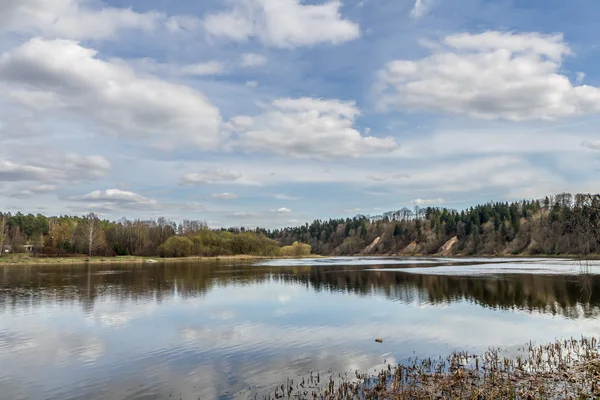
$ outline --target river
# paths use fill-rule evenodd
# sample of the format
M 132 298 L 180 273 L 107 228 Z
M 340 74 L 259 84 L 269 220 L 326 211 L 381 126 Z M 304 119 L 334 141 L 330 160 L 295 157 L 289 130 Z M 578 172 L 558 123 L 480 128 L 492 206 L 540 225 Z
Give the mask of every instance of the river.
M 491 346 L 501 347 L 506 355 L 532 340 L 541 343 L 560 338 L 600 335 L 600 263 L 550 259 L 333 258 L 329 259 L 275 260 L 253 263 L 38 266 L 0 267 L 0 399 L 199 399 L 260 398 L 286 379 L 306 376 L 311 373 L 353 375 L 355 370 L 375 372 L 388 363 L 403 363 L 410 357 L 442 357 L 457 349 L 480 353 Z

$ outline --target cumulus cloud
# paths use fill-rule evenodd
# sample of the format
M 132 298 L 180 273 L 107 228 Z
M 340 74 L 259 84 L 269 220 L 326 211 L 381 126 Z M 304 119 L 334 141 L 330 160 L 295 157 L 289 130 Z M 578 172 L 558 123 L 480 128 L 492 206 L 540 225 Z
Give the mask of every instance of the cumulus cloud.
M 251 53 L 245 53 L 247 54 L 243 54 L 240 63 L 241 66 L 246 68 L 253 67 L 263 66 L 267 64 L 268 60 L 265 56 L 259 54 Z
M 445 199 L 441 198 L 427 199 L 423 199 L 419 198 L 411 201 L 411 204 L 418 205 L 436 205 L 443 204 L 445 203 Z
M 203 94 L 189 87 L 171 83 L 152 77 L 139 75 L 125 63 L 117 61 L 105 61 L 98 58 L 95 50 L 84 47 L 77 42 L 66 40 L 48 40 L 34 38 L 21 46 L 0 56 L 0 80 L 7 88 L 7 93 L 19 89 L 22 103 L 30 107 L 43 108 L 50 104 L 55 114 L 58 109 L 79 118 L 87 117 L 100 124 L 107 130 L 122 136 L 145 137 L 175 146 L 180 145 L 213 148 L 219 145 L 221 139 L 219 129 L 221 121 L 219 110 L 207 100 Z
M 47 183 L 52 182 L 60 183 L 67 182 L 73 183 L 98 179 L 106 175 L 110 167 L 110 163 L 102 157 L 98 156 L 82 156 L 75 154 L 64 154 L 51 159 L 45 160 L 43 156 L 39 162 L 27 164 L 14 162 L 8 159 L 0 160 L 0 181 L 18 182 L 21 181 L 38 181 Z
M 220 193 L 212 194 L 210 197 L 214 199 L 218 199 L 229 200 L 240 198 L 239 197 L 237 194 L 231 193 L 226 193 Z
M 232 182 L 238 180 L 243 176 L 239 172 L 221 168 L 214 168 L 212 169 L 208 169 L 198 173 L 191 173 L 187 174 L 182 177 L 182 185 L 209 184 L 219 182 Z
M 537 33 L 513 33 L 490 31 L 479 34 L 463 33 L 446 37 L 430 56 L 414 61 L 398 60 L 388 63 L 379 75 L 379 84 L 376 89 L 381 93 L 380 109 L 399 108 L 451 113 L 485 119 L 502 119 L 516 121 L 535 119 L 551 120 L 558 118 L 600 112 L 600 89 L 590 86 L 574 86 L 565 75 L 560 74 L 563 58 L 571 53 L 561 34 L 545 35 Z
M 342 17 L 340 10 L 342 5 L 341 1 L 329 1 L 323 4 L 302 4 L 300 0 L 233 0 L 234 5 L 232 9 L 214 14 L 208 14 L 204 20 L 204 28 L 211 35 L 215 37 L 221 37 L 236 41 L 245 41 L 254 36 L 263 43 L 270 46 L 284 48 L 313 45 L 320 43 L 328 43 L 337 44 L 353 40 L 360 36 L 360 30 L 359 25 Z
M 381 138 L 363 135 L 352 126 L 359 112 L 354 102 L 344 102 L 337 100 L 327 100 L 308 98 L 298 99 L 278 99 L 262 114 L 255 117 L 238 117 L 231 119 L 230 128 L 240 136 L 236 146 L 248 151 L 273 152 L 287 156 L 324 158 L 356 157 L 391 152 L 399 147 L 392 137 Z
M 87 39 L 102 39 L 113 38 L 121 29 L 138 29 L 148 31 L 155 29 L 162 21 L 164 15 L 156 12 L 140 13 L 131 9 L 110 7 L 101 3 L 99 8 L 88 7 L 89 2 L 78 0 L 3 0 L 0 4 L 0 23 L 4 30 L 56 38 L 64 38 L 80 40 Z
M 280 214 L 287 214 L 292 212 L 291 209 L 284 207 L 282 207 L 274 211 Z

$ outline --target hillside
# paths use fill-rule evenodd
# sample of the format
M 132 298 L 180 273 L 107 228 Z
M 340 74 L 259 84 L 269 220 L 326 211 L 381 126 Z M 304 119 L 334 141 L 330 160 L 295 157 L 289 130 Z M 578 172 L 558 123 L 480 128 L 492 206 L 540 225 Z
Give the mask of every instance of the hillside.
M 515 255 L 581 255 L 600 253 L 600 195 L 574 194 L 565 193 L 539 200 L 505 203 L 500 202 L 481 205 L 460 211 L 443 208 L 422 208 L 416 207 L 412 210 L 406 208 L 376 216 L 359 215 L 350 219 L 333 219 L 326 221 L 318 220 L 304 226 L 273 231 L 269 236 L 283 244 L 300 241 L 310 244 L 314 253 L 325 255 L 347 255 L 362 254 L 385 255 Z

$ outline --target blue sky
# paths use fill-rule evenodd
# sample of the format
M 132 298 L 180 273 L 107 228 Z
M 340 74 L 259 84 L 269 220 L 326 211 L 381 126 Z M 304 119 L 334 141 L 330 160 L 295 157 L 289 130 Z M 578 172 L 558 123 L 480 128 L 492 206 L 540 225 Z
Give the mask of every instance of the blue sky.
M 93 211 L 109 219 L 165 216 L 175 219 L 203 219 L 213 226 L 287 226 L 319 218 L 374 214 L 407 206 L 430 205 L 460 208 L 491 200 L 516 200 L 565 191 L 598 192 L 597 177 L 600 166 L 600 83 L 597 69 L 600 8 L 595 1 L 385 0 L 340 1 L 258 0 L 198 1 L 128 0 L 3 0 L 0 7 L 0 209 L 12 211 L 79 214 Z

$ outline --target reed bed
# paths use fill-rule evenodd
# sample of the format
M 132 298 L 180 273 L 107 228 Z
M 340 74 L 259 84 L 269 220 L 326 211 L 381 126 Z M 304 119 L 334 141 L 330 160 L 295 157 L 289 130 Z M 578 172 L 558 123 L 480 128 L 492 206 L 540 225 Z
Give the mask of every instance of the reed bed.
M 490 349 L 482 355 L 473 355 L 463 352 L 456 352 L 444 359 L 412 359 L 406 365 L 390 366 L 376 375 L 358 374 L 352 378 L 330 375 L 324 379 L 318 374 L 312 374 L 301 381 L 289 380 L 263 399 L 349 400 L 462 399 L 600 399 L 600 370 L 599 341 L 595 337 L 557 341 L 546 345 L 530 344 L 519 349 L 519 356 L 512 358 L 502 357 L 499 349 Z

